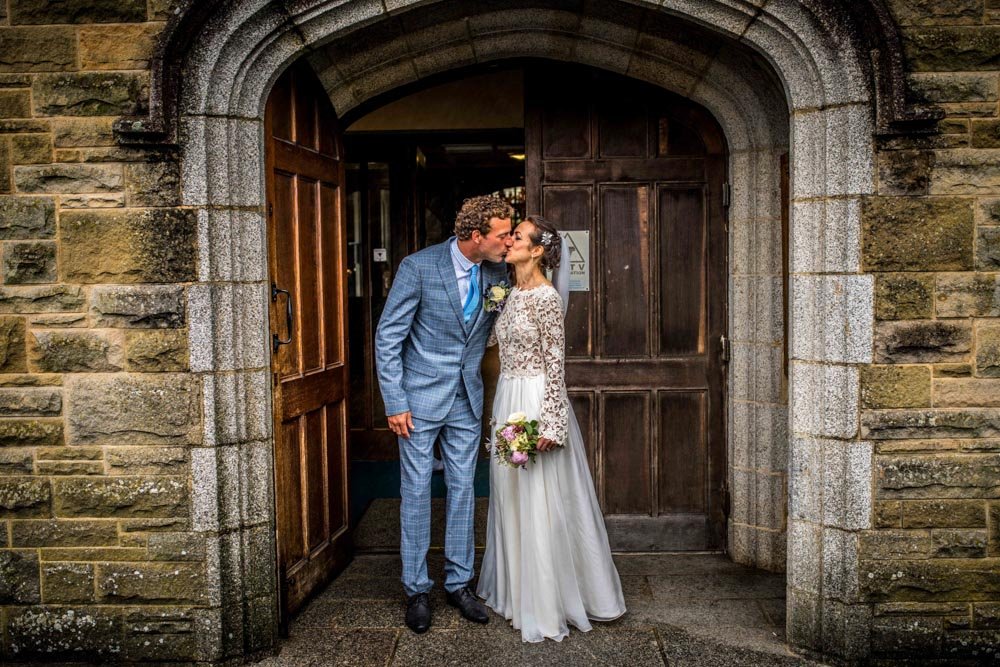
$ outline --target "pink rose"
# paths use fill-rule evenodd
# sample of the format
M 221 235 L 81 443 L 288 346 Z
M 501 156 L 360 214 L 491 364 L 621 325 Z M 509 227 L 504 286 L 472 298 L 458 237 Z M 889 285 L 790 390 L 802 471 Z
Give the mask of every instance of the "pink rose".
M 511 462 L 515 465 L 521 465 L 526 464 L 529 458 L 528 454 L 524 452 L 517 451 L 512 453 L 510 458 Z
M 508 426 L 502 430 L 502 437 L 509 442 L 515 440 L 516 434 L 513 426 Z

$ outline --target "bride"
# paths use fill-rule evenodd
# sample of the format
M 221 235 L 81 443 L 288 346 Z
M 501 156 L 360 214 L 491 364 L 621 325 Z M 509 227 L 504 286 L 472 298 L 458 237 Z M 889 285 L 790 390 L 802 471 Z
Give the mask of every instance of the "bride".
M 584 632 L 591 630 L 591 620 L 610 621 L 626 613 L 619 576 L 612 560 L 607 535 L 587 463 L 581 432 L 567 398 L 564 376 L 564 298 L 545 277 L 544 269 L 557 269 L 564 245 L 554 227 L 538 215 L 518 224 L 505 262 L 514 267 L 516 282 L 497 319 L 491 341 L 500 343 L 501 372 L 492 413 L 494 424 L 503 424 L 511 413 L 522 412 L 539 422 L 538 456 L 524 468 L 510 468 L 491 458 L 491 482 L 486 548 L 476 593 L 521 631 L 522 641 L 539 642 L 547 638 L 560 641 L 569 634 L 569 624 Z

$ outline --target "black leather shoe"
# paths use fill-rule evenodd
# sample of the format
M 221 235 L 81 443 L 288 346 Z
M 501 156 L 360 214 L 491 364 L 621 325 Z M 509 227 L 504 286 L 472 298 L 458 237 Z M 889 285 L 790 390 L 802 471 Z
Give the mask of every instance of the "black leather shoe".
M 431 609 L 428 593 L 420 593 L 408 598 L 405 619 L 406 624 L 414 633 L 421 634 L 428 631 L 431 625 Z
M 471 591 L 468 586 L 447 593 L 447 600 L 448 604 L 458 608 L 462 616 L 468 620 L 478 623 L 487 624 L 489 619 L 485 606 L 480 602 Z

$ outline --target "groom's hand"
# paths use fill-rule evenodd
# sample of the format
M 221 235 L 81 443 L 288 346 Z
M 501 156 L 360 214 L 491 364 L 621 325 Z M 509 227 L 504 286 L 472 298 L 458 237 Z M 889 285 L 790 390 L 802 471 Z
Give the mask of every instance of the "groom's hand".
M 398 414 L 388 417 L 389 429 L 398 436 L 408 439 L 411 432 L 414 428 L 411 411 Z

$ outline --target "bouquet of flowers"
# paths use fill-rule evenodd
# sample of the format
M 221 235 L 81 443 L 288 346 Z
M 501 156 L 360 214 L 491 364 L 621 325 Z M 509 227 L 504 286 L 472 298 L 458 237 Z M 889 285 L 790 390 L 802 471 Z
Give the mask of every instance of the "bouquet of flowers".
M 494 453 L 499 463 L 514 468 L 525 468 L 528 461 L 534 462 L 539 437 L 537 420 L 528 420 L 525 414 L 521 412 L 515 412 L 510 415 L 505 424 L 496 430 Z

